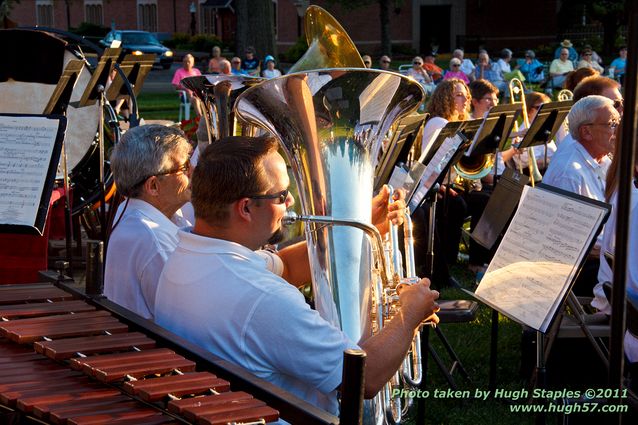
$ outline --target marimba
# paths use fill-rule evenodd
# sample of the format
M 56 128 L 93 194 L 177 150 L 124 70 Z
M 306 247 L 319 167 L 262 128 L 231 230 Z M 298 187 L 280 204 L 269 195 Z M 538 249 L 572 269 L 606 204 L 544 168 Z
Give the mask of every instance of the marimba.
M 254 424 L 275 421 L 281 416 L 291 423 L 316 424 L 339 423 L 337 419 L 274 386 L 251 375 L 247 371 L 218 359 L 147 321 L 105 300 L 99 301 L 77 298 L 81 295 L 68 288 L 63 289 L 49 284 L 0 286 L 0 402 L 7 412 L 5 419 L 18 420 L 33 418 L 46 423 L 61 424 L 177 424 L 186 423 L 209 424 Z

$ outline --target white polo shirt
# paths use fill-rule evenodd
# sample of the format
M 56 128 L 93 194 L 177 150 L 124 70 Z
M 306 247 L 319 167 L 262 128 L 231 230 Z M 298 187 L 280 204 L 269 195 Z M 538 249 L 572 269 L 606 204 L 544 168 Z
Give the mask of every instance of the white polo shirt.
M 283 279 L 267 270 L 263 257 L 238 243 L 191 234 L 188 228 L 179 231 L 179 244 L 167 262 L 159 282 L 155 305 L 155 321 L 160 325 L 226 360 L 244 367 L 256 375 L 333 414 L 339 413 L 335 389 L 340 385 L 342 377 L 343 350 L 358 347 L 342 331 L 332 326 L 307 305 L 301 293 Z
M 178 227 L 191 224 L 177 213 L 173 218 L 175 222 L 171 221 L 162 213 L 150 204 L 140 199 L 129 198 L 127 206 L 125 201 L 119 206 L 115 221 L 117 225 L 111 235 L 107 249 L 104 288 L 104 295 L 112 301 L 128 309 L 145 318 L 152 318 L 157 283 L 166 260 L 177 244 Z

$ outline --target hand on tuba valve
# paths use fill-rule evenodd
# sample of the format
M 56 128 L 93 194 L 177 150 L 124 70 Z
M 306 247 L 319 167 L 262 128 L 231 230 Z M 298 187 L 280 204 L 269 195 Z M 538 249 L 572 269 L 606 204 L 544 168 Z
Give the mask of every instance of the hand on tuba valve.
M 405 191 L 398 189 L 391 193 L 393 202 L 389 202 L 391 189 L 385 184 L 378 194 L 372 200 L 372 223 L 379 231 L 383 235 L 387 233 L 389 229 L 389 223 L 400 227 L 404 222 L 404 212 L 406 207 L 405 200 Z

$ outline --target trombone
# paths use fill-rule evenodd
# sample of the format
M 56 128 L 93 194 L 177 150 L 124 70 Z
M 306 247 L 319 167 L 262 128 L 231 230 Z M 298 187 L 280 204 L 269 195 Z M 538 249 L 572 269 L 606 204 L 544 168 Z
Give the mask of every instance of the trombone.
M 522 109 L 523 121 L 526 129 L 529 129 L 530 124 L 526 105 L 523 83 L 518 78 L 512 78 L 509 83 L 510 103 L 522 103 Z M 532 147 L 527 148 L 530 179 L 531 186 L 534 187 L 536 182 L 540 181 L 542 179 Z M 514 132 L 518 132 L 518 123 L 514 122 Z M 519 160 L 519 173 L 523 172 L 521 163 Z

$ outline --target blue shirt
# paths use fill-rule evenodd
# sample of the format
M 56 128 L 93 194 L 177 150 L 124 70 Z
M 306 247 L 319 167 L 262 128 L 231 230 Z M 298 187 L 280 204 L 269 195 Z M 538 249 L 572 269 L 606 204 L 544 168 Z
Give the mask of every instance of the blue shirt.
M 614 59 L 610 65 L 609 67 L 614 69 L 614 74 L 617 75 L 624 75 L 626 67 L 626 59 L 623 59 L 619 57 L 615 59 Z

